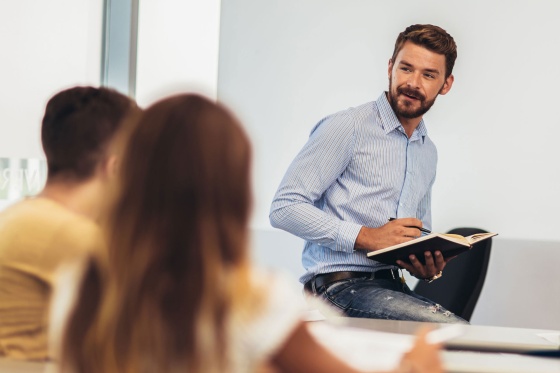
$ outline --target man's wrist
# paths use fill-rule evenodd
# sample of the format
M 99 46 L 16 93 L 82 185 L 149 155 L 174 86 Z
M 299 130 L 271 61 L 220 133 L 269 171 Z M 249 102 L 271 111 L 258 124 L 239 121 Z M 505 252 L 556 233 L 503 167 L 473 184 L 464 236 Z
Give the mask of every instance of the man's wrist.
M 442 277 L 442 271 L 439 271 L 438 273 L 431 277 L 427 278 L 423 278 L 423 280 L 429 283 L 430 283 Z

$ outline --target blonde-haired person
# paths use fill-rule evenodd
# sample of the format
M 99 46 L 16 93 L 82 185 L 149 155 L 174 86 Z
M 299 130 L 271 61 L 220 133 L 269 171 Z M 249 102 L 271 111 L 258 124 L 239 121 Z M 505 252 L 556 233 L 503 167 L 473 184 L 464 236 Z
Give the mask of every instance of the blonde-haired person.
M 302 320 L 299 306 L 293 301 L 301 296 L 287 288 L 281 279 L 268 277 L 262 283 L 250 265 L 248 248 L 249 234 L 248 226 L 251 207 L 251 149 L 249 140 L 239 123 L 226 108 L 198 95 L 184 94 L 163 99 L 146 110 L 130 137 L 123 155 L 119 183 L 107 221 L 107 237 L 110 255 L 108 263 L 90 258 L 83 267 L 81 284 L 75 303 L 69 302 L 66 325 L 61 334 L 58 369 L 64 373 L 123 372 L 251 372 L 265 369 L 280 372 L 354 372 L 351 368 L 336 358 L 315 341 Z M 438 346 L 426 343 L 422 332 L 411 351 L 403 356 L 399 371 L 442 372 Z M 66 297 L 58 295 L 55 312 Z

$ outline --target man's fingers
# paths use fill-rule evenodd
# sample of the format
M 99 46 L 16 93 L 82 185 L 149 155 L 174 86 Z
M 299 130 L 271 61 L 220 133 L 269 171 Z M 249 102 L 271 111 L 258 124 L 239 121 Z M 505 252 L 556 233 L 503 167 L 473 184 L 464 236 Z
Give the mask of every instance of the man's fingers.
M 409 255 L 410 264 L 404 262 L 400 260 L 397 261 L 397 263 L 401 268 L 405 269 L 413 275 L 419 278 L 429 278 L 433 276 L 442 271 L 446 263 L 441 252 L 437 251 L 433 254 L 428 251 L 424 253 L 425 264 L 422 264 L 418 258 L 414 255 Z
M 431 252 L 427 251 L 424 253 L 425 259 L 425 267 L 426 277 L 431 276 L 440 271 L 436 268 L 436 266 L 433 256 L 432 256 Z
M 443 270 L 446 264 L 446 262 L 441 252 L 439 251 L 437 251 L 433 254 L 435 254 L 435 264 L 438 272 Z
M 409 257 L 412 265 L 414 269 L 415 275 L 419 277 L 426 277 L 425 270 L 425 268 L 415 255 L 410 255 Z
M 421 237 L 422 233 L 418 228 L 422 226 L 422 222 L 420 220 L 413 218 L 404 218 L 400 219 L 391 220 L 382 227 L 387 227 L 390 233 L 403 237 L 406 237 L 410 239 Z
M 413 265 L 400 260 L 397 260 L 397 265 L 406 270 L 411 274 L 414 276 L 421 277 L 422 277 L 422 273 L 419 273 L 418 271 Z

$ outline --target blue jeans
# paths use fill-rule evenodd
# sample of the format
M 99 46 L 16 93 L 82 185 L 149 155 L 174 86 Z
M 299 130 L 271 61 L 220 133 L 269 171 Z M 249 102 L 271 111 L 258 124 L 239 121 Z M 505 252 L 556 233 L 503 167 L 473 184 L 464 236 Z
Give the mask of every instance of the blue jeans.
M 336 282 L 327 286 L 317 297 L 321 297 L 328 303 L 333 305 L 349 317 L 384 319 L 416 321 L 440 323 L 461 323 L 468 324 L 468 322 L 445 309 L 436 303 L 411 291 L 407 285 L 399 280 L 354 278 Z

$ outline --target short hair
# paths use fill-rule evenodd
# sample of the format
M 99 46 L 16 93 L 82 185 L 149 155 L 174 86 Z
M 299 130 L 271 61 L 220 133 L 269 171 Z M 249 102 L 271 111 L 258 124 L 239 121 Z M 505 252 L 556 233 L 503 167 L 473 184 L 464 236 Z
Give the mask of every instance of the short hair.
M 440 27 L 428 24 L 416 24 L 408 27 L 398 35 L 391 61 L 394 62 L 397 55 L 407 41 L 423 47 L 431 51 L 445 56 L 446 64 L 445 78 L 451 75 L 457 55 L 457 47 L 453 37 Z
M 115 90 L 102 87 L 98 88 L 86 86 L 67 89 L 56 94 L 48 101 L 42 122 L 41 137 L 43 148 L 47 159 L 48 179 L 59 178 L 75 181 L 84 181 L 93 175 L 98 164 L 105 159 L 108 145 L 120 126 L 129 111 L 136 106 L 133 100 Z

